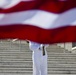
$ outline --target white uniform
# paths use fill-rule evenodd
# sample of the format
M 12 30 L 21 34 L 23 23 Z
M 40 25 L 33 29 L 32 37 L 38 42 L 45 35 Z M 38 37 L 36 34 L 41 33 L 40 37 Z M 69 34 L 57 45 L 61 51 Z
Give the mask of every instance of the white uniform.
M 43 57 L 43 53 L 41 48 L 43 48 L 41 46 L 43 45 L 38 43 L 33 42 L 29 42 L 29 47 L 31 51 L 32 49 L 33 53 L 32 57 L 33 63 L 33 75 L 47 75 L 47 53 L 45 48 L 45 55 Z M 40 48 L 40 49 L 39 50 L 39 48 Z

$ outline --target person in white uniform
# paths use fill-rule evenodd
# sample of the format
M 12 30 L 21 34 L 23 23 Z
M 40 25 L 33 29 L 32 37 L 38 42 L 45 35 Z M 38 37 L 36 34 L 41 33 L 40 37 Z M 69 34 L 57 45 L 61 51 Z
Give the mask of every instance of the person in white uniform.
M 34 42 L 29 41 L 29 46 L 30 50 L 34 51 L 33 52 L 32 56 L 33 64 L 33 75 L 47 75 L 47 54 L 46 47 L 49 46 L 45 44 L 41 44 Z

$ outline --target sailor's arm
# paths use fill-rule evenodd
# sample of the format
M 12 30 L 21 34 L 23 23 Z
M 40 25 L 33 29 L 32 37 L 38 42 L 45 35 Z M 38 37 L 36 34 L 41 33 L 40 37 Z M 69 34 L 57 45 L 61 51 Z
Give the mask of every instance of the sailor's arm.
M 30 50 L 34 51 L 32 50 L 38 50 L 40 46 L 40 44 L 33 42 L 32 43 L 30 40 L 29 45 Z

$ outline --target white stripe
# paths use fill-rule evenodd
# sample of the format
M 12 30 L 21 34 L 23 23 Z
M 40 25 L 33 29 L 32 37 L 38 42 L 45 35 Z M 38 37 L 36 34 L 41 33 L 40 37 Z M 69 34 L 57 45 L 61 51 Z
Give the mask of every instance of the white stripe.
M 21 1 L 19 0 L 0 0 L 0 8 L 7 9 L 5 8 L 10 8 L 16 5 Z
M 72 9 L 68 11 L 61 14 L 50 13 L 45 11 L 37 10 L 33 10 L 21 12 L 12 13 L 10 14 L 6 14 L 5 16 L 1 17 L 0 21 L 0 25 L 4 25 L 15 24 L 25 24 L 23 25 L 27 24 L 39 27 L 46 29 L 49 29 L 56 28 L 69 25 L 73 24 L 76 25 L 76 8 L 75 8 L 73 9 Z
M 72 24 L 71 22 L 71 26 L 74 26 L 76 23 L 76 19 Z
M 2 20 L 5 15 L 6 14 L 1 14 L 0 16 L 0 20 Z

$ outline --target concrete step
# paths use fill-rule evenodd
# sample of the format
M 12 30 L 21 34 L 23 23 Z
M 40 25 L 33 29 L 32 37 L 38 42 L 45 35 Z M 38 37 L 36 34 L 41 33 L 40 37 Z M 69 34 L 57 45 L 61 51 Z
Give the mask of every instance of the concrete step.
M 0 64 L 0 68 L 5 68 L 3 67 L 10 68 L 32 68 L 32 63 L 30 64 L 31 63 L 24 64 L 18 65 L 20 64 L 12 64 L 6 63 L 8 64 L 2 64 L 4 65 Z M 76 68 L 76 64 L 48 64 L 48 68 Z
M 6 60 L 10 59 L 15 60 L 13 59 L 17 60 L 16 59 L 20 60 L 23 59 L 21 60 L 25 59 L 29 58 L 27 59 L 32 59 L 32 53 L 29 57 L 29 55 L 21 55 L 23 56 L 19 55 L 4 55 L 0 56 L 0 59 L 6 59 L 4 60 L 8 59 Z M 62 60 L 66 61 L 68 60 L 75 61 L 76 61 L 76 57 L 55 57 L 51 56 L 53 57 L 48 56 L 48 60 L 52 60 L 50 61 L 57 60 L 61 60 L 64 61 Z
M 30 49 L 24 48 L 25 49 L 19 48 L 2 48 L 4 49 L 0 48 L 0 52 L 12 52 L 17 51 L 15 52 L 21 51 L 26 52 L 30 52 Z M 59 50 L 59 54 L 60 52 L 63 53 L 64 53 L 64 49 L 59 49 L 54 50 L 56 49 L 55 48 L 53 49 L 48 49 L 50 50 L 47 49 L 48 52 L 56 52 L 56 50 L 58 51 Z M 68 53 L 69 53 L 69 52 L 68 51 Z M 57 53 L 58 53 L 58 52 L 57 52 Z
M 48 59 L 49 63 L 51 61 L 56 62 L 60 61 L 58 62 L 67 62 L 65 63 L 70 62 L 72 62 L 70 61 L 75 62 L 76 62 L 76 59 L 64 59 L 66 60 L 62 59 Z M 0 59 L 2 61 L 32 61 L 32 59 L 27 59 L 29 58 L 25 59 L 16 59 L 18 58 L 14 59 L 16 58 L 12 59 L 11 58 L 9 59 L 1 58 L 3 59 Z
M 0 55 L 6 54 L 10 55 L 11 54 L 29 54 L 29 55 L 33 52 L 29 51 L 31 52 L 25 52 L 21 51 L 17 52 L 16 51 L 14 52 L 8 51 L 10 52 L 5 51 L 7 52 L 0 52 Z M 63 53 L 58 54 L 60 53 L 56 54 L 53 54 L 55 53 L 48 52 L 48 56 L 56 56 L 54 57 L 59 56 L 61 57 L 62 56 L 66 57 L 64 56 L 69 56 L 67 57 L 72 56 L 76 56 L 76 54 L 72 54 L 68 53 L 67 54 L 65 53 L 61 54 Z
M 55 63 L 51 64 L 48 62 L 48 67 L 51 67 L 51 66 L 56 67 L 59 66 L 59 67 L 76 67 L 76 64 L 67 64 L 67 63 L 66 64 L 61 64 L 62 63 L 54 64 Z M 25 66 L 25 65 L 29 65 L 29 66 L 32 65 L 32 62 L 25 62 L 25 64 L 21 63 L 21 65 L 16 62 L 11 63 L 10 62 L 2 65 L 1 63 L 0 66 L 12 66 L 13 65 L 13 66 L 22 66 L 22 65 Z M 29 64 L 31 64 L 29 65 Z M 12 61 L 11 61 L 12 62 Z
M 28 59 L 32 58 L 32 53 L 31 55 L 25 54 L 26 55 L 19 54 L 21 55 L 17 54 L 18 55 L 14 54 L 9 54 L 11 55 L 5 54 L 7 55 L 4 54 L 2 55 L 0 55 L 0 58 L 18 58 L 23 59 L 28 58 Z M 68 59 L 66 60 L 71 59 L 72 60 L 76 58 L 75 56 L 71 57 L 72 56 L 68 57 L 56 57 L 50 56 L 52 57 L 48 56 L 48 59 L 63 59 L 61 60 L 66 59 Z
M 25 61 L 21 61 L 15 60 L 17 61 L 13 60 L 7 61 L 9 60 L 0 61 L 0 64 L 4 64 L 2 65 L 7 64 L 5 65 L 9 64 L 10 65 L 14 64 L 18 65 L 16 64 L 20 65 L 21 64 L 32 63 L 32 60 L 26 59 Z M 71 62 L 73 61 L 70 61 L 69 62 L 63 61 L 56 61 L 58 62 L 54 61 L 48 61 L 49 64 L 76 64 L 76 61 Z
M 22 49 L 23 48 L 4 48 L 2 49 L 1 47 L 0 52 L 16 52 L 20 51 L 25 52 L 30 52 L 30 50 L 26 48 Z M 53 52 L 60 53 L 64 53 L 64 49 L 57 49 L 53 48 L 55 49 L 48 49 L 50 50 L 47 49 L 48 52 Z M 70 53 L 68 51 L 65 53 Z M 26 49 L 26 50 L 25 51 L 25 49 Z
M 73 62 L 76 62 L 76 59 L 73 59 L 71 60 L 71 59 L 68 59 L 68 60 L 67 59 L 65 60 L 65 59 L 48 59 L 48 62 L 58 62 L 59 61 L 61 63 L 62 62 L 62 63 L 65 63 L 68 64 L 68 62 L 71 62 L 72 61 L 72 64 Z M 9 61 L 10 62 L 10 61 L 32 61 L 32 59 L 29 59 L 27 58 L 27 59 L 19 59 L 18 57 L 13 59 L 10 58 L 8 59 L 7 58 L 5 59 L 5 58 L 2 58 L 0 59 L 1 61 Z M 18 59 L 17 59 L 18 58 Z
M 12 70 L 5 70 L 3 71 L 4 70 L 0 71 L 0 73 L 19 73 L 24 74 L 22 73 L 28 74 L 32 74 L 32 71 L 28 71 L 22 70 L 23 71 Z M 48 74 L 76 74 L 76 71 L 48 71 Z
M 17 63 L 12 64 L 14 63 L 2 63 L 1 65 L 0 63 L 0 68 L 9 68 L 7 69 L 11 68 L 15 68 L 13 69 L 18 68 L 32 68 L 32 62 L 31 64 L 29 63 L 24 63 L 26 64 L 21 63 L 17 64 Z M 68 64 L 70 65 L 64 64 L 48 64 L 48 68 L 57 68 L 55 69 L 59 68 L 61 71 L 61 68 L 66 69 L 70 68 L 68 69 L 73 70 L 71 69 L 76 70 L 76 65 L 74 65 L 76 64 L 72 65 Z
M 17 73 L 0 73 L 0 75 L 31 75 L 33 74 L 22 73 L 23 74 Z M 76 74 L 47 74 L 50 75 L 76 75 Z
M 8 56 L 10 57 L 0 57 L 0 61 L 1 60 L 5 61 L 3 60 L 11 61 L 9 60 L 14 61 L 24 61 L 22 60 L 26 61 L 27 59 L 31 61 L 33 59 L 30 57 L 19 57 L 21 56 L 14 57 Z M 70 61 L 75 62 L 76 60 L 75 58 L 70 59 L 72 58 L 54 58 L 48 57 L 48 61 L 64 61 L 69 62 Z
M 7 68 L 0 68 L 0 74 L 2 70 L 3 73 L 3 71 L 7 71 L 8 73 L 8 71 L 13 72 L 11 71 L 15 72 L 13 71 L 17 72 L 16 71 L 18 72 L 29 71 L 29 72 L 33 70 L 32 68 L 28 67 L 17 67 L 19 68 L 16 67 L 12 68 L 14 67 L 9 68 L 5 67 Z M 67 69 L 69 68 L 48 68 L 49 73 L 51 71 L 55 71 L 53 72 L 57 71 L 55 72 L 59 71 L 61 72 L 64 71 L 62 72 L 67 71 L 73 71 L 74 72 L 75 71 L 76 73 L 76 69 L 72 68 Z M 74 74 L 74 73 L 73 72 L 73 74 Z
M 0 52 L 0 56 L 2 54 L 19 54 L 17 53 L 22 54 L 31 54 L 33 52 L 31 51 L 17 51 L 19 52 L 15 51 L 14 52 L 10 51 L 9 52 L 5 51 L 7 52 Z M 56 53 L 48 52 L 48 55 L 53 56 L 76 56 L 76 54 L 72 53 Z
M 1 55 L 0 60 L 9 60 L 7 61 L 13 60 L 11 61 L 17 60 L 21 60 L 19 61 L 25 60 L 25 62 L 28 58 L 28 60 L 32 60 L 32 58 L 31 57 L 27 57 L 15 56 L 2 56 Z M 70 61 L 75 62 L 76 60 L 75 58 L 56 58 L 48 57 L 48 61 L 64 61 L 69 62 Z
M 31 75 L 33 74 L 22 73 L 23 74 L 17 73 L 0 73 L 0 75 Z M 50 75 L 76 75 L 76 74 L 47 74 Z
M 26 58 L 32 58 L 32 54 L 23 54 L 25 55 L 21 54 L 20 55 L 18 54 L 2 54 L 1 53 L 0 58 L 13 58 L 20 57 L 20 59 L 23 58 L 23 59 Z M 76 59 L 76 56 L 60 56 L 62 57 L 59 56 L 55 57 L 57 56 L 52 56 L 48 55 L 48 59 Z
M 22 68 L 21 66 L 21 68 L 17 67 L 19 68 L 15 67 L 11 67 L 13 68 L 9 67 L 9 68 L 5 67 L 1 68 L 0 66 L 0 71 L 3 70 L 1 71 L 7 70 L 11 70 L 9 71 L 13 70 L 14 71 L 15 70 L 20 71 L 24 70 L 25 71 L 33 71 L 33 68 L 27 67 Z M 76 68 L 48 68 L 48 71 L 76 71 Z

